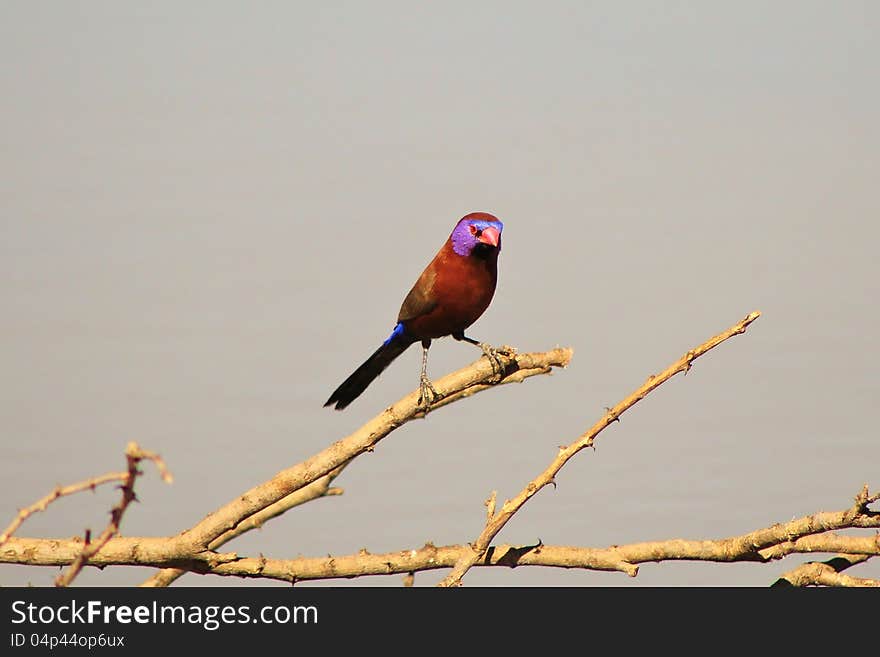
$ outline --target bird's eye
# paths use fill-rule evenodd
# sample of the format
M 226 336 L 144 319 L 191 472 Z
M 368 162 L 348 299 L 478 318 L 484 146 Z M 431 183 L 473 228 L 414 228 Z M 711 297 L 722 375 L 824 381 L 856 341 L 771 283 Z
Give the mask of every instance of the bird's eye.
M 471 224 L 469 227 L 469 229 L 472 235 L 479 235 L 479 231 L 475 225 Z

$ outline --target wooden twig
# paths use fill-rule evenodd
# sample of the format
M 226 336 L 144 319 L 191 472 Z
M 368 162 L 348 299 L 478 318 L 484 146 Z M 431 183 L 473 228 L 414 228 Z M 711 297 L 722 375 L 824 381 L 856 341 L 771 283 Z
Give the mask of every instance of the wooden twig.
M 68 569 L 58 576 L 55 581 L 56 586 L 62 587 L 69 586 L 89 560 L 103 548 L 111 538 L 117 534 L 122 517 L 131 502 L 135 500 L 134 484 L 137 477 L 141 473 L 138 468 L 141 461 L 146 459 L 153 461 L 159 470 L 162 477 L 166 482 L 171 483 L 172 477 L 161 458 L 157 454 L 143 450 L 134 442 L 130 442 L 127 446 L 125 454 L 128 466 L 121 488 L 121 498 L 119 502 L 111 511 L 110 521 L 97 540 L 91 541 L 91 530 L 86 530 L 84 545 L 71 563 Z
M 169 585 L 187 569 L 177 565 L 193 562 L 217 564 L 215 549 L 227 541 L 304 501 L 339 492 L 326 486 L 339 471 L 360 454 L 373 450 L 376 444 L 395 429 L 424 414 L 416 391 L 406 396 L 353 433 L 303 462 L 281 471 L 269 480 L 244 493 L 181 534 L 162 538 L 141 538 L 137 546 L 118 536 L 118 522 L 128 503 L 121 502 L 113 511 L 110 524 L 94 544 L 89 535 L 84 543 L 74 543 L 77 555 L 82 554 L 80 569 L 85 562 L 100 564 L 108 548 L 120 545 L 136 550 L 143 549 L 158 560 L 166 570 L 151 577 L 143 584 L 147 586 Z M 567 366 L 573 353 L 571 349 L 557 348 L 546 352 L 524 353 L 502 352 L 503 371 L 500 380 L 487 359 L 481 358 L 470 365 L 435 381 L 434 386 L 444 397 L 435 409 L 459 399 L 501 384 L 520 382 L 530 377 L 550 373 L 553 368 Z M 122 481 L 124 492 L 129 473 L 117 473 L 113 480 Z M 60 555 L 66 552 L 59 547 L 72 543 L 51 538 Z M 15 559 L 16 549 L 4 549 L 1 555 Z M 68 555 L 61 565 L 73 563 L 78 557 Z M 39 547 L 43 539 L 24 539 Z M 18 563 L 38 563 L 39 559 L 28 558 Z M 21 524 L 21 519 L 15 519 L 13 530 Z
M 851 555 L 880 556 L 879 536 L 846 536 L 832 533 L 842 529 L 880 529 L 880 513 L 867 507 L 878 495 L 869 496 L 864 488 L 852 506 L 840 511 L 816 513 L 736 536 L 713 540 L 670 539 L 598 548 L 536 544 L 522 546 L 492 545 L 476 566 L 514 567 L 536 566 L 619 572 L 635 577 L 642 563 L 682 560 L 723 563 L 740 562 L 764 563 L 798 553 L 846 553 Z M 123 565 L 174 568 L 201 574 L 281 580 L 287 582 L 395 574 L 450 568 L 473 548 L 468 545 L 435 546 L 429 543 L 419 549 L 379 554 L 363 551 L 349 555 L 315 558 L 279 559 L 207 551 L 194 554 L 175 552 L 173 540 L 161 537 L 114 537 L 89 562 L 96 566 Z M 83 543 L 77 540 L 13 538 L 0 551 L 0 562 L 48 566 L 67 564 L 79 554 Z
M 28 507 L 20 509 L 17 515 L 0 536 L 0 548 L 29 517 L 35 513 L 44 511 L 50 504 L 59 498 L 88 490 L 94 491 L 98 486 L 115 481 L 125 481 L 128 472 L 112 472 L 67 486 L 58 486 L 51 492 Z
M 215 550 L 231 539 L 292 507 L 328 494 L 329 484 L 353 458 L 374 448 L 377 443 L 395 429 L 409 421 L 423 415 L 417 391 L 408 395 L 349 436 L 303 462 L 278 473 L 270 480 L 250 490 L 207 517 L 176 540 L 190 544 L 192 549 Z M 550 351 L 514 355 L 506 360 L 504 374 L 498 383 L 493 382 L 494 373 L 488 361 L 481 359 L 434 382 L 435 388 L 443 394 L 443 403 L 437 404 L 434 409 L 499 384 L 520 382 L 529 377 L 549 373 L 553 368 L 567 366 L 573 350 L 558 348 Z M 168 586 L 186 571 L 182 569 L 166 569 L 147 579 L 141 586 Z
M 842 574 L 843 570 L 869 559 L 866 555 L 839 554 L 826 562 L 812 562 L 806 563 L 782 575 L 772 586 L 777 587 L 794 586 L 798 587 L 815 586 L 840 587 L 880 587 L 880 580 L 854 577 Z
M 376 444 L 395 429 L 423 414 L 418 391 L 414 391 L 363 425 L 353 433 L 304 461 L 278 473 L 269 480 L 251 489 L 209 515 L 196 525 L 176 538 L 192 552 L 207 549 L 214 540 L 237 527 L 243 521 L 362 454 L 373 450 Z M 433 382 L 435 388 L 443 397 L 444 403 L 502 384 L 521 381 L 532 376 L 550 373 L 553 368 L 567 366 L 574 351 L 564 348 L 557 348 L 546 352 L 517 354 L 503 358 L 504 371 L 499 381 L 488 360 L 482 357 L 470 365 Z
M 599 433 L 652 391 L 677 374 L 690 370 L 693 361 L 731 337 L 744 333 L 747 327 L 761 315 L 756 310 L 725 331 L 715 336 L 687 353 L 658 375 L 651 375 L 643 385 L 608 411 L 602 419 L 570 445 L 561 447 L 557 455 L 548 467 L 511 500 L 507 500 L 493 517 L 489 519 L 479 537 L 473 542 L 471 551 L 464 554 L 445 578 L 440 582 L 440 586 L 459 586 L 465 573 L 484 556 L 492 540 L 517 511 L 543 487 L 553 482 L 556 475 L 573 456 L 584 448 L 592 446 Z
M 225 533 L 213 541 L 208 547 L 212 550 L 216 550 L 232 539 L 246 532 L 259 527 L 268 520 L 278 516 L 290 509 L 321 497 L 338 495 L 342 494 L 342 489 L 330 487 L 330 483 L 341 473 L 345 466 L 343 465 L 307 486 L 292 493 L 284 498 L 249 517 L 235 528 Z M 141 583 L 141 587 L 167 587 L 188 571 L 178 568 L 164 568 Z

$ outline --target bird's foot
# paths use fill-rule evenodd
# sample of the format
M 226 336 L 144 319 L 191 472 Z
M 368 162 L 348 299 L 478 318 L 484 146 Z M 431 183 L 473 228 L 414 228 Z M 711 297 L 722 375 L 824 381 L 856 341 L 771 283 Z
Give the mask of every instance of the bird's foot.
M 420 379 L 420 394 L 418 402 L 418 405 L 422 410 L 425 415 L 427 414 L 433 404 L 441 400 L 442 396 L 434 387 L 426 375 L 422 375 Z
M 495 382 L 499 382 L 503 379 L 505 372 L 505 366 L 501 359 L 502 355 L 508 357 L 513 357 L 517 351 L 513 348 L 505 345 L 501 347 L 497 348 L 483 342 L 477 344 L 481 349 L 489 361 L 491 365 Z

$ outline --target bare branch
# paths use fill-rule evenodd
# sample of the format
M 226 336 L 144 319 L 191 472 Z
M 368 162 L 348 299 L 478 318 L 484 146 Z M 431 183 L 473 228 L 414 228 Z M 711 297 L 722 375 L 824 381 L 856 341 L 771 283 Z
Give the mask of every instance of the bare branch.
M 487 519 L 490 520 L 494 516 L 496 507 L 497 497 L 497 491 L 493 490 L 488 498 L 484 502 L 485 507 L 486 505 Z
M 835 553 L 833 552 L 874 556 L 880 554 L 880 533 L 872 536 L 842 536 L 829 532 L 827 533 L 804 536 L 796 540 L 782 542 L 758 551 L 762 558 L 768 561 L 781 559 L 789 554 L 798 553 Z
M 119 537 L 121 518 L 135 497 L 134 486 L 142 459 L 153 460 L 166 482 L 172 479 L 160 457 L 130 442 L 126 451 L 128 471 L 108 474 L 65 487 L 60 487 L 20 512 L 0 537 L 0 562 L 39 565 L 70 565 L 55 584 L 68 586 L 85 566 L 132 565 L 162 568 L 142 585 L 166 586 L 186 572 L 289 581 L 400 573 L 405 586 L 412 586 L 416 572 L 444 568 L 453 570 L 440 585 L 457 585 L 471 566 L 545 566 L 622 572 L 635 577 L 640 563 L 670 560 L 768 562 L 794 553 L 835 552 L 838 556 L 826 562 L 805 564 L 784 575 L 775 585 L 878 586 L 878 581 L 844 575 L 841 571 L 880 554 L 880 533 L 870 537 L 836 535 L 833 530 L 880 527 L 880 513 L 868 507 L 880 498 L 880 493 L 871 495 L 866 484 L 855 497 L 854 505 L 839 512 L 821 512 L 734 537 L 711 541 L 674 539 L 598 549 L 538 544 L 522 546 L 490 546 L 490 542 L 511 517 L 541 488 L 555 482 L 555 476 L 575 453 L 593 444 L 597 435 L 650 392 L 679 372 L 688 372 L 693 361 L 728 338 L 741 333 L 761 314 L 756 312 L 685 355 L 607 412 L 604 417 L 572 444 L 561 448 L 551 465 L 512 500 L 506 501 L 498 511 L 495 490 L 484 502 L 488 514 L 485 529 L 474 544 L 437 547 L 429 543 L 420 549 L 375 555 L 364 549 L 353 555 L 319 558 L 277 559 L 216 552 L 226 542 L 305 502 L 342 492 L 329 486 L 353 458 L 371 448 L 395 428 L 421 415 L 416 392 L 409 395 L 346 438 L 248 492 L 176 537 Z M 84 540 L 18 538 L 11 536 L 27 518 L 61 497 L 115 481 L 121 481 L 122 495 L 101 535 L 94 542 L 88 529 Z M 448 403 L 491 387 L 496 374 L 482 359 L 434 383 Z M 568 364 L 572 350 L 557 349 L 547 353 L 506 355 L 500 383 L 514 382 Z
M 853 577 L 840 573 L 845 569 L 868 560 L 870 556 L 862 555 L 840 554 L 826 562 L 810 562 L 802 565 L 782 575 L 772 586 L 794 586 L 801 587 L 812 586 L 847 587 L 880 587 L 880 580 Z
M 418 392 L 413 392 L 388 408 L 352 434 L 305 461 L 280 472 L 271 479 L 246 492 L 208 516 L 193 527 L 175 536 L 137 539 L 139 543 L 133 544 L 126 538 L 117 537 L 119 520 L 133 497 L 133 472 L 117 473 L 56 491 L 34 505 L 37 511 L 58 497 L 108 481 L 122 481 L 123 498 L 112 511 L 110 523 L 94 544 L 88 532 L 84 542 L 67 542 L 68 548 L 75 545 L 76 554 L 59 563 L 72 565 L 72 570 L 58 582 L 71 581 L 86 562 L 100 564 L 108 544 L 130 550 L 128 563 L 134 563 L 133 554 L 143 549 L 157 558 L 151 562 L 167 569 L 143 582 L 148 586 L 167 586 L 186 570 L 176 565 L 196 562 L 218 564 L 215 550 L 229 540 L 306 501 L 339 493 L 339 489 L 330 488 L 329 484 L 353 458 L 374 448 L 378 442 L 396 428 L 415 418 L 424 416 L 422 408 L 418 403 Z M 571 349 L 558 348 L 545 352 L 517 354 L 511 350 L 501 353 L 503 369 L 500 378 L 487 359 L 481 359 L 434 382 L 444 399 L 432 408 L 436 408 L 497 385 L 521 381 L 532 376 L 550 373 L 554 367 L 566 367 L 573 353 Z M 34 510 L 30 508 L 20 512 L 5 534 L 7 539 Z M 165 478 L 171 479 L 157 455 L 142 452 L 140 457 L 154 460 Z M 5 549 L 2 553 L 16 562 L 15 549 Z M 24 539 L 27 543 L 42 547 L 41 539 Z M 39 559 L 28 558 L 18 563 L 39 563 Z M 51 539 L 56 548 L 66 542 Z
M 659 386 L 680 372 L 687 372 L 691 367 L 693 361 L 731 337 L 745 332 L 746 328 L 761 315 L 756 311 L 751 313 L 736 324 L 690 351 L 658 375 L 651 375 L 643 385 L 607 412 L 604 417 L 572 444 L 561 448 L 555 459 L 541 474 L 532 481 L 514 498 L 505 502 L 500 510 L 488 521 L 479 537 L 472 544 L 472 551 L 464 555 L 455 565 L 452 570 L 441 582 L 439 586 L 459 586 L 465 573 L 483 557 L 492 540 L 517 511 L 534 495 L 545 486 L 553 482 L 557 473 L 574 455 L 586 447 L 592 446 L 597 435 L 611 423 L 618 420 L 621 415 Z
M 51 492 L 28 507 L 19 510 L 18 514 L 0 536 L 0 548 L 4 544 L 26 519 L 35 513 L 44 511 L 51 503 L 60 498 L 88 490 L 94 491 L 98 486 L 116 481 L 126 482 L 131 472 L 112 472 L 83 481 L 66 486 L 58 486 Z M 162 460 L 158 455 L 142 451 L 140 458 L 147 458 L 155 462 L 163 479 L 170 484 L 173 479 Z M 135 443 L 130 443 L 127 449 L 138 449 Z
M 329 484 L 353 458 L 374 448 L 376 444 L 393 430 L 412 419 L 422 416 L 422 409 L 418 402 L 418 392 L 413 392 L 349 436 L 303 462 L 278 473 L 270 480 L 247 492 L 212 514 L 176 539 L 182 543 L 189 543 L 191 552 L 200 549 L 215 550 L 233 538 L 258 526 L 294 506 L 331 494 Z M 492 384 L 495 375 L 485 358 L 480 360 L 433 383 L 445 398 L 434 409 L 498 384 L 520 382 L 531 376 L 550 373 L 553 367 L 565 367 L 570 360 L 573 350 L 557 348 L 548 352 L 519 354 L 506 359 L 502 380 Z M 182 569 L 167 569 L 143 581 L 143 586 L 168 586 L 186 571 Z
M 234 538 L 248 531 L 260 527 L 267 521 L 282 514 L 290 509 L 318 498 L 342 494 L 342 490 L 338 488 L 331 488 L 330 483 L 346 468 L 345 464 L 305 487 L 294 492 L 246 519 L 235 528 L 215 539 L 209 546 L 210 550 L 215 550 Z M 140 585 L 144 587 L 167 587 L 188 571 L 178 568 L 165 568 L 151 576 Z
M 107 526 L 96 541 L 91 542 L 91 532 L 87 529 L 84 545 L 67 570 L 57 577 L 55 581 L 56 586 L 63 587 L 69 585 L 81 571 L 85 564 L 106 545 L 109 540 L 118 533 L 122 517 L 131 502 L 135 500 L 134 484 L 140 472 L 138 468 L 141 461 L 146 459 L 153 461 L 159 470 L 162 477 L 166 482 L 171 483 L 172 477 L 161 458 L 157 454 L 143 450 L 134 442 L 130 442 L 127 446 L 125 454 L 127 460 L 128 468 L 121 487 L 122 493 L 120 501 L 111 511 L 111 518 Z
M 50 493 L 28 507 L 19 510 L 18 514 L 0 536 L 0 548 L 5 543 L 27 518 L 35 513 L 44 511 L 48 506 L 58 498 L 89 490 L 93 491 L 100 485 L 116 481 L 125 481 L 128 472 L 113 472 L 67 486 L 58 486 Z
M 859 528 L 880 529 L 880 513 L 868 509 L 865 500 L 870 498 L 863 489 L 853 506 L 839 511 L 817 513 L 737 536 L 714 540 L 673 539 L 597 548 L 535 544 L 523 546 L 500 545 L 491 547 L 475 566 L 537 566 L 620 572 L 635 576 L 641 563 L 680 560 L 726 563 L 735 562 L 766 562 L 796 553 L 843 553 L 868 556 L 880 556 L 880 537 L 838 536 L 832 531 Z M 366 575 L 404 574 L 452 567 L 473 548 L 469 545 L 435 546 L 429 543 L 418 549 L 374 555 L 363 551 L 351 555 L 315 558 L 280 559 L 243 557 L 236 554 L 205 551 L 194 554 L 174 550 L 174 544 L 166 538 L 114 537 L 89 561 L 94 566 L 124 565 L 170 567 L 202 574 L 294 581 L 356 577 Z M 13 538 L 0 551 L 0 562 L 49 566 L 70 563 L 82 550 L 82 540 Z
M 341 466 L 364 452 L 372 451 L 376 444 L 395 429 L 424 414 L 418 402 L 419 392 L 414 391 L 372 419 L 347 437 L 337 441 L 324 450 L 300 463 L 281 471 L 269 480 L 251 489 L 209 515 L 196 525 L 175 539 L 189 545 L 192 552 L 208 549 L 213 540 L 235 529 L 250 517 Z M 570 361 L 573 351 L 566 348 L 557 348 L 546 352 L 526 353 L 503 357 L 504 371 L 500 380 L 487 359 L 481 358 L 470 365 L 433 382 L 436 389 L 444 398 L 435 408 L 496 385 L 520 381 L 531 376 L 550 373 L 554 367 L 565 367 Z

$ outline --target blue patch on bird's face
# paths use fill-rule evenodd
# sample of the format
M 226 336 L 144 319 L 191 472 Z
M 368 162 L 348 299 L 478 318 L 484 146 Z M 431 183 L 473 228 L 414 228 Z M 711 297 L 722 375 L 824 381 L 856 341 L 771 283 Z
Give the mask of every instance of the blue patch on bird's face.
M 473 218 L 463 217 L 456 226 L 451 235 L 452 244 L 454 252 L 461 256 L 469 256 L 475 247 L 480 243 L 479 236 L 482 231 L 490 227 L 498 231 L 499 235 L 499 243 L 497 248 L 500 252 L 500 235 L 503 230 L 503 224 L 500 220 L 494 219 Z
M 403 334 L 404 330 L 404 327 L 402 323 L 398 323 L 394 329 L 389 337 L 384 341 L 383 346 L 388 344 L 394 340 L 394 339 Z

